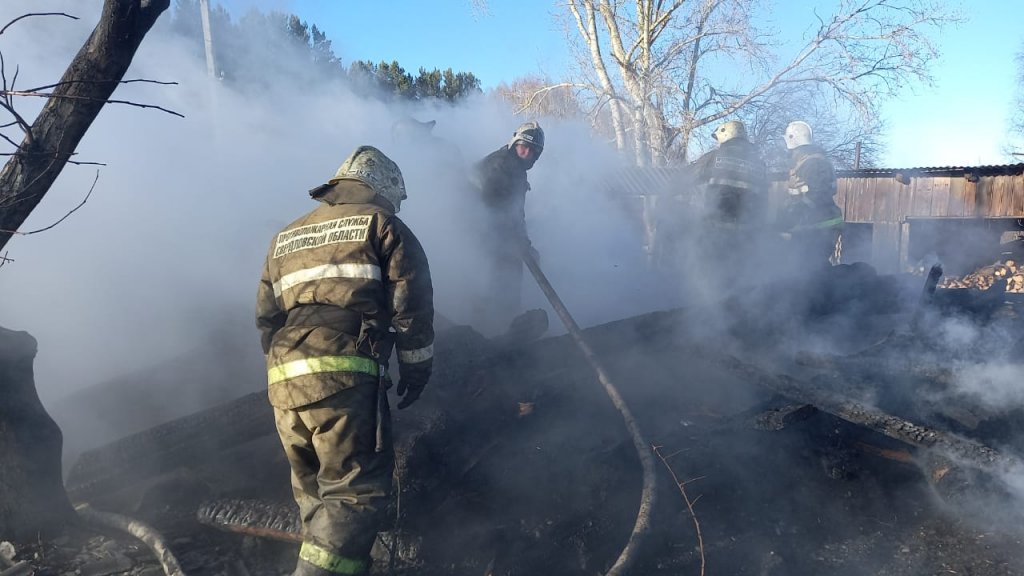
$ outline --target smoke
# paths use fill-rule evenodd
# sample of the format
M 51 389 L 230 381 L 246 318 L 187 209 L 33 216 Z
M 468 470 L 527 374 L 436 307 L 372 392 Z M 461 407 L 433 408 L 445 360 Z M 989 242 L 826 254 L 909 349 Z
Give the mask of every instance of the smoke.
M 133 424 L 102 422 L 121 433 L 150 425 L 262 387 L 262 361 L 253 315 L 256 285 L 270 240 L 284 226 L 316 206 L 305 192 L 329 178 L 343 159 L 359 144 L 373 144 L 398 160 L 407 173 L 408 195 L 400 215 L 423 242 L 432 266 L 439 314 L 461 324 L 471 321 L 471 303 L 480 298 L 483 255 L 470 235 L 480 218 L 474 203 L 439 151 L 393 141 L 393 121 L 407 116 L 438 121 L 433 134 L 455 145 L 465 167 L 506 142 L 522 119 L 483 95 L 455 106 L 438 104 L 402 105 L 357 96 L 338 82 L 312 83 L 302 76 L 265 78 L 258 85 L 226 83 L 209 78 L 196 45 L 170 32 L 170 10 L 145 39 L 126 77 L 178 82 L 174 87 L 142 83 L 119 86 L 114 98 L 159 106 L 184 114 L 184 119 L 152 109 L 108 103 L 80 145 L 76 160 L 106 163 L 104 167 L 68 166 L 22 229 L 33 230 L 56 222 L 85 197 L 98 171 L 99 179 L 87 203 L 58 226 L 41 234 L 15 237 L 8 245 L 11 262 L 0 271 L 5 295 L 1 321 L 6 327 L 30 331 L 41 345 L 34 369 L 45 403 L 115 378 L 155 397 L 154 415 L 141 407 L 132 414 Z M 664 303 L 662 289 L 646 285 L 639 271 L 643 256 L 639 230 L 599 186 L 619 164 L 608 145 L 593 140 L 586 125 L 540 119 L 547 133 L 547 149 L 529 175 L 533 188 L 527 199 L 527 225 L 549 277 L 583 325 L 655 309 Z M 57 79 L 96 23 L 101 2 L 48 2 L 45 9 L 81 16 L 78 22 L 58 17 L 36 17 L 19 22 L 0 38 L 8 69 L 19 66 L 19 85 L 45 85 Z M 28 1 L 3 3 L 0 16 L 3 22 L 40 7 Z M 265 69 L 277 71 L 299 68 L 282 50 Z M 524 302 L 529 307 L 547 307 L 527 277 Z M 16 102 L 29 119 L 39 109 L 34 101 Z
M 1024 389 L 1021 385 L 1021 377 L 1024 372 L 1024 366 L 1018 362 L 1006 361 L 1001 361 L 988 364 L 977 364 L 965 366 L 959 369 L 957 374 L 960 391 L 976 399 L 988 408 L 1008 412 L 1017 409 L 1024 408 Z

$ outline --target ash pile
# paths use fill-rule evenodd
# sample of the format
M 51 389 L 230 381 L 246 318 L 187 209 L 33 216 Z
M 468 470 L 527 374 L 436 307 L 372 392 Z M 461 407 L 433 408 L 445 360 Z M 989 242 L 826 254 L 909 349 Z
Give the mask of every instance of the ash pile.
M 1024 329 L 1014 304 L 1001 299 L 951 299 L 940 285 L 941 269 L 927 278 L 881 275 L 857 265 L 835 267 L 820 279 L 815 299 L 785 304 L 785 287 L 768 287 L 727 302 L 730 321 L 711 330 L 706 309 L 676 309 L 628 318 L 586 329 L 585 336 L 613 378 L 657 457 L 657 499 L 630 574 L 863 575 L 960 574 L 1003 575 L 1024 573 L 1024 419 L 1022 414 Z M 391 529 L 380 535 L 375 551 L 377 573 L 443 575 L 595 574 L 607 572 L 629 538 L 638 514 L 642 477 L 638 456 L 618 415 L 568 335 L 540 337 L 530 328 L 489 340 L 465 325 L 438 331 L 435 378 L 415 408 L 395 412 L 397 465 Z M 187 574 L 285 574 L 292 569 L 299 538 L 288 473 L 264 392 L 257 392 L 82 453 L 65 482 L 72 501 L 140 518 L 166 533 Z M 520 327 L 547 324 L 536 311 Z

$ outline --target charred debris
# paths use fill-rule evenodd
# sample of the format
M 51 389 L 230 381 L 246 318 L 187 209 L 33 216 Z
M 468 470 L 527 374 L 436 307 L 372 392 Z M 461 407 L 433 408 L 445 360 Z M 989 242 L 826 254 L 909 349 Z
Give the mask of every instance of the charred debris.
M 677 309 L 628 318 L 584 330 L 586 338 L 614 378 L 658 457 L 659 496 L 632 574 L 1016 574 L 1024 571 L 1020 526 L 1024 526 L 1024 421 L 1020 409 L 999 398 L 1019 397 L 1022 378 L 1012 376 L 1024 351 L 1020 298 L 1007 291 L 944 288 L 938 266 L 924 276 L 884 276 L 863 265 L 832 267 L 800 303 L 785 301 L 786 286 L 763 286 L 717 310 Z M 397 466 L 392 529 L 379 535 L 376 570 L 385 574 L 604 574 L 629 536 L 640 496 L 641 470 L 627 433 L 569 335 L 538 337 L 548 325 L 542 312 L 527 314 L 502 338 L 487 339 L 466 326 L 448 326 L 437 333 L 435 379 L 417 409 L 395 413 Z M 299 536 L 287 473 L 265 394 L 258 391 L 80 454 L 66 476 L 71 502 L 148 523 L 184 574 L 284 574 L 290 570 Z M 37 573 L 158 573 L 165 570 L 152 550 L 111 537 L 77 549 L 78 540 L 29 546 Z M 96 559 L 99 548 L 118 561 Z

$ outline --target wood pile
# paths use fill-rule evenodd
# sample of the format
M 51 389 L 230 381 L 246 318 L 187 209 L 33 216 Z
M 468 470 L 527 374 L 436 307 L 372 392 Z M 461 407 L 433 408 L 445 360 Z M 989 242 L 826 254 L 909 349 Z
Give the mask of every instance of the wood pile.
M 1009 293 L 1024 293 L 1024 268 L 1014 260 L 1005 260 L 981 267 L 974 271 L 961 277 L 949 277 L 943 278 L 938 287 L 948 289 L 969 289 L 988 290 L 1004 279 L 1006 283 L 1005 291 Z

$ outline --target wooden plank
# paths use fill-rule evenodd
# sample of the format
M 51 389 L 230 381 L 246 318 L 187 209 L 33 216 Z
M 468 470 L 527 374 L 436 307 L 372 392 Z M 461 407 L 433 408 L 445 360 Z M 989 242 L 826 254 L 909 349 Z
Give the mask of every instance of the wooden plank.
M 1009 200 L 1009 196 L 1006 184 L 1005 177 L 998 176 L 984 178 L 990 181 L 991 191 L 991 202 L 987 214 L 990 217 L 1006 216 L 1009 212 L 1008 208 Z
M 963 216 L 968 217 L 977 216 L 980 212 L 978 186 L 977 182 L 970 182 L 965 179 L 965 190 L 963 198 L 964 204 L 964 211 Z
M 893 185 L 897 183 L 891 179 L 875 179 L 872 183 L 873 188 L 872 192 L 873 202 L 872 212 L 869 219 L 874 222 L 889 222 L 893 221 L 890 214 L 894 195 Z
M 861 210 L 864 195 L 863 192 L 865 186 L 870 179 L 868 178 L 859 178 L 857 179 L 851 179 L 851 184 L 846 194 L 846 207 L 851 221 L 860 222 L 864 222 L 864 215 Z
M 860 211 L 860 204 L 863 193 L 863 186 L 868 179 L 864 178 L 857 178 L 853 179 L 849 179 L 848 187 L 845 198 L 845 208 L 844 215 L 847 221 L 856 222 L 862 222 L 863 218 Z
M 897 241 L 898 251 L 897 262 L 895 266 L 895 272 L 901 272 L 906 271 L 910 265 L 908 256 L 910 244 L 910 224 L 907 222 L 902 222 L 898 224 L 898 228 L 896 232 L 897 236 Z
M 980 217 L 987 217 L 990 213 L 992 202 L 992 183 L 990 177 L 980 177 L 976 185 L 976 193 L 975 204 L 976 210 L 974 215 Z
M 848 199 L 848 191 L 852 181 L 850 178 L 838 178 L 837 182 L 835 200 L 837 204 L 840 208 L 844 216 L 844 220 L 848 221 L 850 220 L 849 216 L 850 212 L 847 205 Z
M 1012 211 L 1011 215 L 1017 217 L 1024 217 L 1024 175 L 1020 174 L 1006 177 L 1012 181 L 1012 197 L 1013 195 Z
M 910 215 L 917 216 L 931 216 L 931 205 L 933 189 L 933 179 L 925 177 L 917 177 L 912 180 L 911 185 L 914 189 Z
M 932 201 L 930 211 L 931 215 L 938 217 L 944 217 L 949 215 L 948 208 L 951 189 L 951 176 L 944 176 L 932 179 L 933 184 Z
M 973 205 L 973 199 L 968 203 L 966 199 L 967 195 L 967 183 L 966 178 L 955 176 L 949 178 L 949 192 L 947 200 L 947 216 L 953 216 L 960 217 L 968 215 L 972 212 L 972 207 L 969 211 L 968 205 Z
M 900 197 L 902 189 L 906 187 L 894 179 L 890 179 L 884 182 L 885 192 L 885 203 L 883 211 L 881 213 L 885 222 L 889 222 L 893 223 L 900 222 L 903 217 L 900 212 Z
M 898 202 L 896 218 L 897 222 L 902 221 L 909 215 L 911 214 L 911 209 L 914 193 L 914 188 L 913 183 L 906 185 L 896 183 L 896 188 L 898 195 Z

